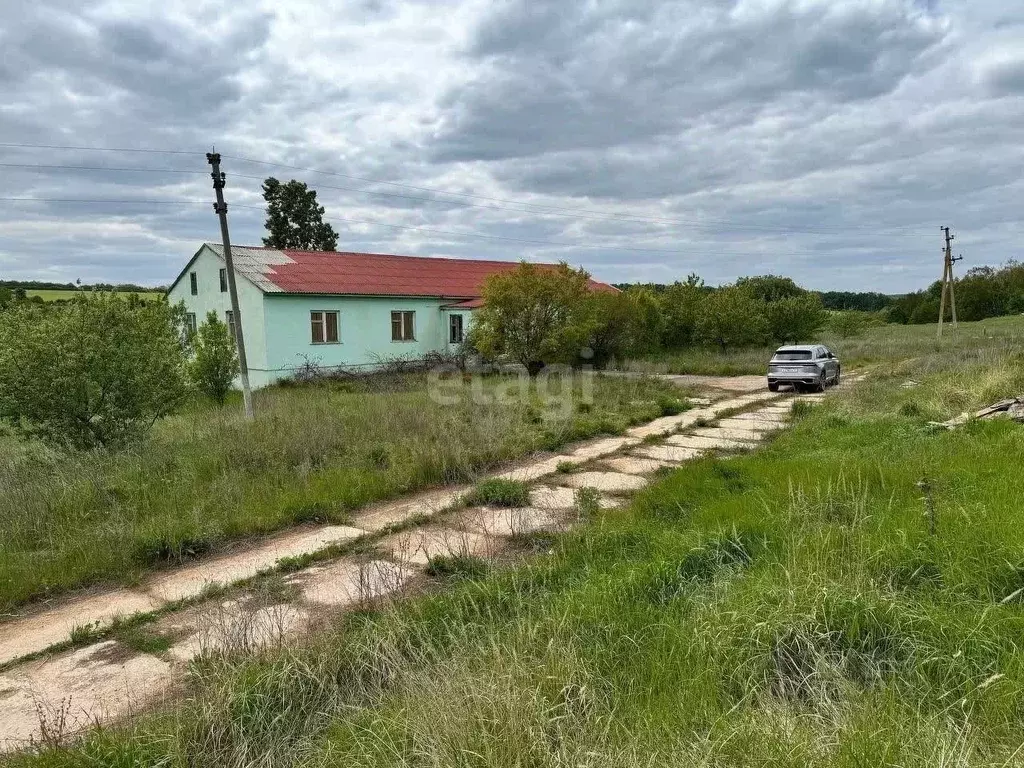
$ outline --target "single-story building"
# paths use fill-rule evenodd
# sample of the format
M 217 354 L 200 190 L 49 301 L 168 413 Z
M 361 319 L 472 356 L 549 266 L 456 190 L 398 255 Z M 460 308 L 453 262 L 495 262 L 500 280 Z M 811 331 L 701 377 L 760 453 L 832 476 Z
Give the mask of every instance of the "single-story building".
M 257 388 L 291 376 L 309 361 L 325 369 L 366 369 L 392 358 L 421 359 L 429 353 L 455 351 L 472 325 L 473 311 L 481 305 L 481 290 L 487 276 L 516 268 L 515 262 L 423 257 L 344 252 L 314 252 L 260 247 L 232 246 L 232 251 L 251 385 Z M 212 311 L 233 328 L 226 267 L 221 244 L 204 244 L 170 286 L 168 297 L 172 304 L 183 302 L 193 329 Z M 591 280 L 594 290 L 616 290 L 606 284 Z

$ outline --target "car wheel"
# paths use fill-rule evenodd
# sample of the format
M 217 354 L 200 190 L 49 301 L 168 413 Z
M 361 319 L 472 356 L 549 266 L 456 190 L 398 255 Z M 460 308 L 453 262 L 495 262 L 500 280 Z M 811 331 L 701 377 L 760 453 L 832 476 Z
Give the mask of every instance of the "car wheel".
M 778 392 L 780 386 L 778 382 L 769 382 L 768 387 L 769 391 L 774 392 Z
M 825 392 L 827 385 L 827 375 L 823 371 L 819 379 L 813 387 L 813 391 L 818 392 Z
M 840 368 L 837 368 L 833 382 L 833 386 L 837 386 L 840 384 L 841 370 Z

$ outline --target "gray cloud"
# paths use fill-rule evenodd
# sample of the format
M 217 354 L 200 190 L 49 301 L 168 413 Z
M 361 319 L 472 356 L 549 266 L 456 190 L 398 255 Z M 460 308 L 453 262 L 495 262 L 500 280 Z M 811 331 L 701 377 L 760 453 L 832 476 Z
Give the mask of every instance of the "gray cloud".
M 993 93 L 997 95 L 1015 95 L 1024 94 L 1024 54 L 1016 58 L 1000 62 L 989 68 L 985 73 L 984 78 L 986 83 Z
M 863 100 L 893 91 L 927 51 L 942 42 L 943 26 L 928 16 L 893 3 L 843 10 L 840 4 L 781 5 L 771 14 L 749 9 L 750 4 L 734 3 L 711 7 L 701 2 L 609 4 L 599 13 L 584 5 L 518 0 L 484 23 L 466 54 L 469 61 L 478 62 L 483 74 L 448 97 L 451 118 L 436 143 L 437 160 L 490 160 L 578 148 L 607 148 L 673 135 L 702 123 L 721 129 L 751 121 L 762 110 L 784 98 L 796 106 L 800 96 L 810 94 L 830 103 Z
M 696 270 L 713 283 L 756 272 L 783 272 L 813 286 L 908 291 L 935 279 L 940 223 L 955 226 L 969 266 L 1019 256 L 1024 70 L 1024 11 L 997 0 L 735 0 L 721 3 L 610 0 L 600 3 L 367 0 L 338 7 L 309 0 L 224 7 L 206 0 L 170 0 L 148 6 L 125 0 L 16 0 L 0 32 L 0 142 L 189 150 L 194 154 L 109 153 L 0 147 L 0 163 L 94 166 L 102 170 L 3 168 L 8 197 L 130 201 L 98 204 L 0 201 L 0 275 L 161 283 L 172 278 L 200 241 L 218 237 L 204 152 L 214 143 L 224 154 L 234 241 L 258 243 L 262 233 L 261 178 L 300 178 L 318 189 L 346 249 L 489 258 L 569 259 L 605 279 L 670 281 Z M 260 165 L 240 157 L 336 172 L 338 176 Z M 436 195 L 433 189 L 480 196 Z

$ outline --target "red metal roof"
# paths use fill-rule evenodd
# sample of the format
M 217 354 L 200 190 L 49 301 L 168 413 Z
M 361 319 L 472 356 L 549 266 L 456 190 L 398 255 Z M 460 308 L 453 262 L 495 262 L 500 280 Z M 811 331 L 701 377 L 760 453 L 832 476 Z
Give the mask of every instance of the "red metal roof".
M 347 252 L 300 251 L 241 247 L 251 265 L 246 267 L 247 271 L 258 271 L 265 282 L 263 289 L 288 293 L 411 296 L 430 296 L 471 299 L 479 297 L 486 278 L 494 274 L 511 270 L 517 266 L 516 262 L 424 257 Z M 591 290 L 617 290 L 608 284 L 590 280 Z M 536 264 L 543 268 L 555 268 L 550 264 Z

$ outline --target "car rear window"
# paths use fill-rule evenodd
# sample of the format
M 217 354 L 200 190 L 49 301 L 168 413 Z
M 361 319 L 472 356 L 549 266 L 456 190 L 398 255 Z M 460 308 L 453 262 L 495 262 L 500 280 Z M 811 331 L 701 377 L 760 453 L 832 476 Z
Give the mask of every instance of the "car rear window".
M 808 350 L 785 351 L 781 350 L 776 352 L 773 359 L 779 361 L 787 361 L 810 360 L 812 359 L 812 352 Z

